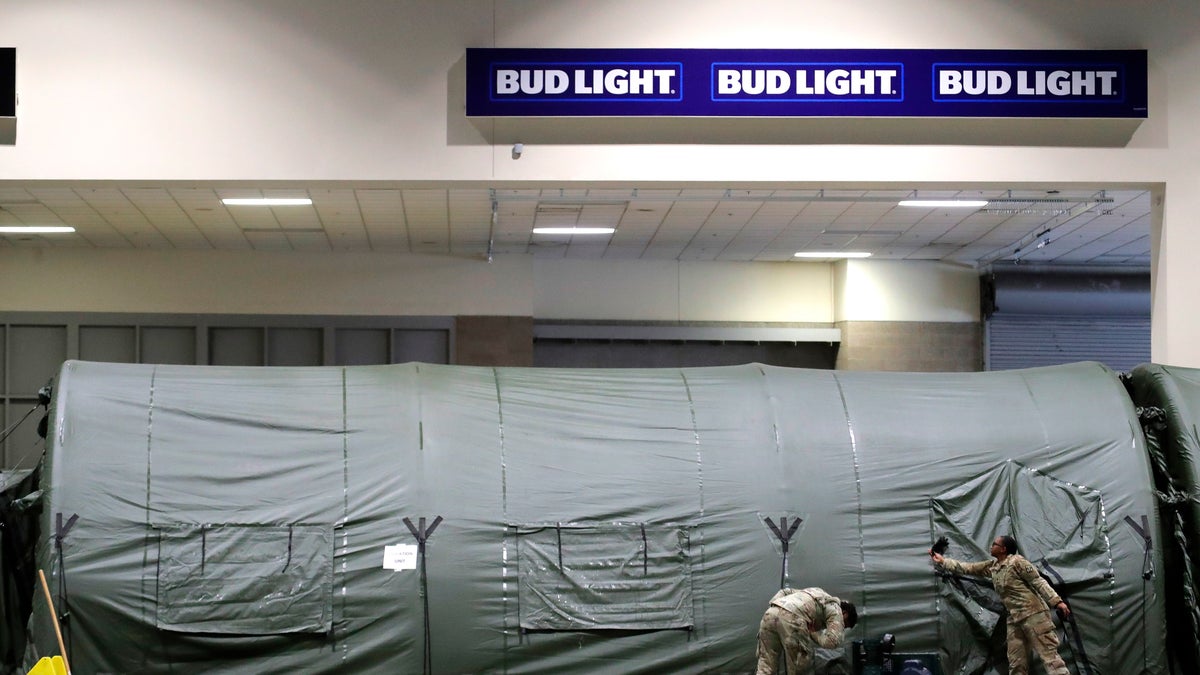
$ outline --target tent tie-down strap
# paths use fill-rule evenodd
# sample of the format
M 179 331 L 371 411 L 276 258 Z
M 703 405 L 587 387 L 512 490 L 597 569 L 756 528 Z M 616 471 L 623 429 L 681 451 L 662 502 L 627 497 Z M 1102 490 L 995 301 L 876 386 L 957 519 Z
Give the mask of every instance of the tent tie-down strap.
M 978 586 L 991 589 L 994 589 L 994 584 L 988 579 L 979 578 L 952 573 L 935 567 L 933 574 L 944 581 L 953 582 L 958 588 L 963 589 L 962 582 L 966 582 Z
M 1078 673 L 1082 675 L 1092 675 L 1090 661 L 1085 652 L 1081 635 L 1074 614 L 1059 614 L 1065 633 L 1069 634 L 1073 639 L 1075 659 Z M 1057 587 L 1061 587 L 1066 583 L 1062 575 L 1043 558 L 1039 562 L 1046 573 L 1055 579 Z
M 294 525 L 289 525 L 288 532 L 288 544 L 287 559 L 282 572 L 286 572 L 292 561 L 293 556 L 294 536 Z
M 67 534 L 77 522 L 79 518 L 78 514 L 73 514 L 64 522 L 63 513 L 57 512 L 56 517 L 54 540 L 56 556 L 58 560 L 59 573 L 58 577 L 59 583 L 59 601 L 58 606 L 60 610 L 57 619 L 66 635 L 67 650 L 70 651 L 70 626 L 69 621 L 70 615 L 63 550 L 63 542 Z
M 1152 552 L 1153 544 L 1148 516 L 1143 514 L 1140 518 L 1140 524 L 1130 516 L 1125 516 L 1124 521 L 1129 525 L 1142 537 L 1144 544 L 1144 555 L 1142 575 L 1143 580 L 1142 599 L 1142 620 L 1145 624 L 1145 608 L 1147 591 L 1146 584 L 1154 575 Z M 1142 634 L 1145 640 L 1145 630 L 1143 629 Z
M 420 561 L 420 591 L 423 601 L 423 620 L 424 632 L 423 655 L 423 672 L 427 675 L 433 672 L 432 664 L 429 599 L 428 595 L 426 565 L 426 542 L 431 536 L 433 532 L 444 519 L 439 514 L 432 522 L 427 529 L 425 517 L 420 517 L 416 526 L 406 517 L 402 520 L 418 543 L 418 553 Z
M 640 527 L 642 543 L 643 561 L 643 575 L 648 576 L 648 544 L 645 525 L 643 522 Z
M 1144 544 L 1144 556 L 1142 576 L 1144 580 L 1152 579 L 1154 571 L 1153 567 L 1152 550 L 1153 545 L 1148 518 L 1146 515 L 1142 515 L 1140 526 L 1131 516 L 1127 516 L 1123 519 L 1129 525 L 1143 538 Z
M 764 521 L 781 543 L 782 553 L 781 573 L 780 588 L 786 587 L 787 558 L 789 550 L 789 542 L 803 521 L 802 518 L 796 517 L 794 521 L 789 528 L 787 516 L 782 516 L 777 527 L 770 517 L 765 517 Z

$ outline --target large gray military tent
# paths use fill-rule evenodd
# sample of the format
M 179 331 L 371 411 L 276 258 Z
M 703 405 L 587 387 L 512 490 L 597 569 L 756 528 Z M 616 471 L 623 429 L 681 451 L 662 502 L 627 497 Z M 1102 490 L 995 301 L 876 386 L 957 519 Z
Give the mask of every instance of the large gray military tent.
M 1002 621 L 984 586 L 936 575 L 925 552 L 939 534 L 949 537 L 951 557 L 983 560 L 993 534 L 1012 533 L 1073 606 L 1082 638 L 1063 647 L 1068 661 L 1094 674 L 1168 673 L 1161 543 L 1151 466 L 1133 405 L 1115 373 L 1094 362 L 1022 371 L 963 374 L 880 374 L 748 366 L 657 370 L 556 370 L 409 365 L 311 368 L 232 368 L 67 362 L 57 382 L 43 480 L 45 492 L 39 558 L 62 605 L 74 673 L 254 672 L 360 673 L 716 673 L 752 671 L 757 626 L 768 599 L 781 585 L 820 586 L 859 605 L 860 621 L 850 638 L 895 634 L 900 652 L 940 652 L 946 672 L 1003 672 Z M 35 602 L 30 657 L 55 651 L 49 613 Z

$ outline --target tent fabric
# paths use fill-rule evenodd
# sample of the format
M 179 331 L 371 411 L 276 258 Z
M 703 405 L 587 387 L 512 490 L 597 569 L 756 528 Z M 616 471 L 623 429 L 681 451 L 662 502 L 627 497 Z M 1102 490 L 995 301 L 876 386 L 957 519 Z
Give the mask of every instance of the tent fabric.
M 1200 419 L 1200 369 L 1145 364 L 1134 369 L 1129 376 L 1128 388 L 1142 420 L 1160 499 L 1164 506 L 1164 526 L 1169 534 L 1165 555 L 1169 575 L 1178 591 L 1168 596 L 1168 610 L 1171 628 L 1171 653 L 1183 672 L 1197 672 L 1200 667 L 1200 533 L 1197 528 L 1200 521 L 1200 434 L 1197 430 Z
M 862 373 L 747 366 L 685 369 L 593 370 L 404 365 L 309 368 L 245 368 L 111 364 L 71 361 L 62 367 L 52 408 L 40 557 L 71 616 L 66 633 L 74 672 L 653 673 L 750 672 L 761 612 L 780 585 L 819 586 L 858 605 L 861 619 L 847 639 L 894 634 L 901 652 L 940 652 L 947 672 L 1003 673 L 993 634 L 1002 620 L 985 616 L 989 590 L 937 577 L 925 551 L 943 533 L 951 539 L 951 557 L 982 560 L 992 535 L 1010 531 L 1064 579 L 1059 590 L 1074 607 L 1092 673 L 1167 673 L 1160 540 L 1147 544 L 1127 520 L 1157 532 L 1158 516 L 1149 464 L 1133 407 L 1115 373 L 1096 363 L 994 373 L 940 374 Z M 49 616 L 34 609 L 28 663 L 55 650 Z

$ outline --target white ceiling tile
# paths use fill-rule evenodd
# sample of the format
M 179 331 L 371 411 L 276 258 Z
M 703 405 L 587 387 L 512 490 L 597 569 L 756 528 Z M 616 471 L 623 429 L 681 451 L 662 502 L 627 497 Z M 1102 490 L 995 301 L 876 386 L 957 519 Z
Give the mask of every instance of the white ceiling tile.
M 71 185 L 5 184 L 0 191 L 0 222 L 56 221 L 78 228 L 73 238 L 20 242 L 23 246 L 176 248 L 425 251 L 436 253 L 483 254 L 491 238 L 494 251 L 574 258 L 783 260 L 800 248 L 844 246 L 870 248 L 879 257 L 959 260 L 966 263 L 1028 249 L 1047 228 L 1052 244 L 1031 256 L 1059 262 L 1121 258 L 1135 264 L 1147 255 L 1151 200 L 1147 190 L 1054 189 L 918 189 L 921 198 L 988 198 L 993 203 L 979 211 L 901 208 L 895 202 L 914 193 L 913 189 L 805 189 L 741 187 L 648 188 L 603 186 L 504 188 L 433 186 L 410 187 L 369 184 L 178 185 L 167 182 L 131 181 Z M 530 234 L 534 225 L 604 225 L 618 228 L 606 242 L 546 242 Z M 279 208 L 225 207 L 218 199 L 231 196 L 310 196 L 313 207 Z M 855 235 L 823 235 L 820 231 L 841 229 Z M 496 200 L 499 219 L 492 225 L 492 199 Z
M 286 234 L 281 231 L 273 232 L 253 231 L 251 232 L 245 232 L 245 236 L 254 250 L 284 251 L 293 249 L 288 239 Z

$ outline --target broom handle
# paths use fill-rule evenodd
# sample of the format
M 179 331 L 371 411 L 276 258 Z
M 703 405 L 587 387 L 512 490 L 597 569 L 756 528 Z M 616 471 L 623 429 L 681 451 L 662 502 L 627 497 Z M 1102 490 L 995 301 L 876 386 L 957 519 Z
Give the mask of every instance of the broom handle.
M 59 623 L 49 587 L 43 570 L 39 569 L 38 572 L 41 585 L 47 601 L 52 619 L 59 649 L 63 659 L 65 669 L 69 675 L 70 669 Z

